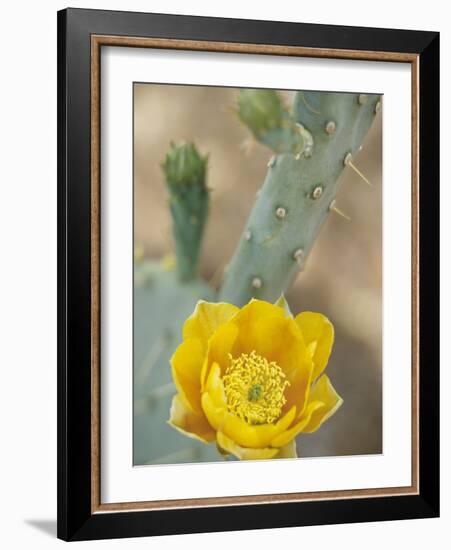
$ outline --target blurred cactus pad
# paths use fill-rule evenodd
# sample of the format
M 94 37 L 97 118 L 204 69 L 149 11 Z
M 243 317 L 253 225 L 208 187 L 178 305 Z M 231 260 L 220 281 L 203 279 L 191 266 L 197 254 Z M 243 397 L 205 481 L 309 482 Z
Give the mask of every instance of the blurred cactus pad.
M 180 463 L 224 460 L 213 444 L 207 445 L 184 436 L 168 425 L 170 405 L 175 391 L 171 375 L 170 358 L 180 343 L 183 323 L 192 312 L 198 300 L 225 301 L 241 306 L 254 297 L 272 302 L 288 290 L 294 279 L 306 266 L 306 261 L 322 226 L 333 211 L 340 212 L 336 205 L 336 195 L 344 172 L 351 170 L 360 174 L 366 186 L 367 179 L 359 172 L 354 160 L 375 117 L 381 108 L 381 96 L 349 93 L 299 91 L 294 93 L 292 105 L 286 106 L 279 93 L 272 90 L 243 89 L 238 92 L 235 108 L 235 123 L 243 125 L 253 139 L 269 149 L 271 155 L 266 174 L 232 257 L 223 259 L 226 266 L 220 286 L 213 289 L 199 274 L 199 260 L 209 212 L 210 195 L 207 185 L 207 166 L 215 161 L 199 151 L 194 143 L 170 143 L 165 159 L 161 159 L 161 181 L 148 184 L 165 186 L 172 223 L 173 261 L 148 258 L 139 253 L 134 259 L 134 464 Z M 218 128 L 218 140 L 222 131 Z

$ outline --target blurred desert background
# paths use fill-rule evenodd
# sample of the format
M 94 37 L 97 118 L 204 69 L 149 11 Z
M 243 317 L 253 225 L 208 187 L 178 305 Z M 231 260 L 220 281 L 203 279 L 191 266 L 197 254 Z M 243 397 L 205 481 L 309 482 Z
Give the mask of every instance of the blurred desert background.
M 355 158 L 355 164 L 371 180 L 372 188 L 366 184 L 348 166 L 343 173 L 336 205 L 350 217 L 350 222 L 332 213 L 322 229 L 307 262 L 306 267 L 287 294 L 287 299 L 294 314 L 304 310 L 320 311 L 329 317 L 335 326 L 335 343 L 327 371 L 335 387 L 344 400 L 342 408 L 315 433 L 302 435 L 298 440 L 298 456 L 316 456 L 374 454 L 382 452 L 382 193 L 382 117 L 379 113 L 366 139 L 362 150 Z M 216 287 L 220 282 L 222 271 L 232 255 L 254 202 L 256 193 L 264 180 L 271 151 L 256 143 L 246 154 L 241 145 L 251 136 L 233 112 L 237 89 L 171 85 L 134 84 L 134 227 L 135 245 L 147 258 L 160 259 L 172 253 L 173 245 L 166 190 L 160 165 L 164 158 L 171 141 L 193 141 L 203 155 L 209 153 L 208 186 L 212 189 L 210 210 L 201 258 L 201 274 Z M 289 104 L 293 93 L 284 91 L 283 95 Z

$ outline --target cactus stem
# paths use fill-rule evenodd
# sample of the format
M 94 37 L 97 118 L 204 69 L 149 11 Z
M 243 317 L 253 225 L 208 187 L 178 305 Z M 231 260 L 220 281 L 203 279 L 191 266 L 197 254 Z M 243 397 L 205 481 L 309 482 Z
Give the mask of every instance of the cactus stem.
M 352 155 L 349 151 L 345 156 L 343 160 L 343 164 L 346 166 L 348 166 L 351 161 L 352 163 Z
M 368 96 L 365 94 L 360 94 L 358 98 L 358 101 L 360 105 L 362 105 L 366 104 L 367 100 L 368 100 Z
M 323 190 L 322 186 L 316 186 L 313 190 L 311 196 L 312 199 L 315 200 L 319 199 L 322 196 Z
M 344 166 L 348 166 L 356 172 L 360 177 L 366 183 L 371 187 L 372 185 L 371 183 L 363 173 L 353 164 L 352 159 L 352 154 L 348 152 L 344 159 Z
M 320 111 L 314 109 L 307 101 L 303 92 L 299 92 L 301 98 L 303 102 L 307 108 L 309 110 L 315 114 L 319 115 L 321 114 Z
M 280 219 L 284 219 L 286 216 L 287 212 L 285 208 L 283 207 L 278 207 L 275 212 L 276 217 Z
M 298 153 L 302 154 L 303 152 L 304 157 L 308 158 L 312 156 L 314 143 L 312 134 L 300 123 L 298 121 L 295 125 L 297 129 L 299 134 L 303 137 L 304 143 L 303 150 Z M 297 154 L 295 158 L 297 159 Z
M 266 245 L 272 241 L 276 238 L 276 235 L 272 234 L 269 234 L 263 239 L 262 244 Z
M 263 283 L 262 284 L 262 279 L 259 277 L 255 277 L 252 279 L 251 286 L 255 289 L 259 289 L 261 288 Z
M 276 160 L 276 156 L 274 154 L 269 160 L 267 164 L 267 165 L 268 168 L 272 168 L 275 164 Z
M 334 212 L 348 221 L 351 221 L 351 218 L 336 206 L 336 202 L 334 199 L 330 204 L 329 206 L 329 210 Z
M 244 234 L 244 237 L 246 241 L 250 241 L 252 237 L 252 233 L 250 229 L 247 229 Z
M 335 132 L 336 128 L 336 123 L 332 120 L 326 123 L 325 130 L 327 134 L 331 135 Z
M 299 248 L 295 250 L 293 254 L 293 258 L 300 266 L 303 262 L 304 256 L 304 250 L 301 248 Z
M 254 297 L 273 302 L 293 283 L 297 275 L 304 267 L 317 235 L 331 210 L 348 220 L 348 216 L 332 203 L 336 195 L 342 175 L 349 161 L 353 165 L 352 155 L 356 154 L 375 117 L 374 112 L 380 97 L 369 93 L 366 102 L 362 105 L 358 94 L 300 91 L 295 94 L 291 112 L 282 109 L 273 96 L 259 92 L 244 95 L 241 102 L 244 122 L 249 121 L 255 126 L 254 134 L 259 141 L 270 148 L 277 156 L 276 165 L 268 170 L 260 192 L 244 229 L 251 228 L 253 236 L 248 242 L 244 233 L 231 260 L 229 270 L 225 276 L 219 294 L 219 300 L 242 306 Z M 334 127 L 330 122 L 336 123 L 333 134 L 328 134 Z M 260 127 L 264 131 L 261 140 L 259 131 Z M 265 113 L 260 112 L 263 104 Z

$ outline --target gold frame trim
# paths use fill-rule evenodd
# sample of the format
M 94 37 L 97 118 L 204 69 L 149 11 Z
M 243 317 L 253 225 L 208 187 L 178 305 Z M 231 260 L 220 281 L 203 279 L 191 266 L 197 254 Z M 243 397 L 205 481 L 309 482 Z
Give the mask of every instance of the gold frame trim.
M 325 500 L 349 498 L 381 497 L 419 494 L 419 276 L 419 145 L 418 141 L 419 123 L 419 58 L 417 54 L 355 50 L 346 50 L 238 43 L 101 35 L 91 35 L 91 42 L 91 513 L 102 513 L 124 511 L 238 505 Z M 220 497 L 138 502 L 101 503 L 100 492 L 100 52 L 102 46 L 112 46 L 255 54 L 342 59 L 366 60 L 410 63 L 412 71 L 411 87 L 412 99 L 412 192 L 411 196 L 412 218 L 412 265 L 411 269 L 412 279 L 412 478 L 410 486 L 367 489 Z

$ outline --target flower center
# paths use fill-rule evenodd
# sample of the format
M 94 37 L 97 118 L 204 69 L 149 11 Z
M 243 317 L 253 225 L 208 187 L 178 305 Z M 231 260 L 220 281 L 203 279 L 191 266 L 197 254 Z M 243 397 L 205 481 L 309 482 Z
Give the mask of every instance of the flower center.
M 244 353 L 234 359 L 229 353 L 230 363 L 223 378 L 228 410 L 250 424 L 257 424 L 272 423 L 280 417 L 283 405 L 287 402 L 284 394 L 285 388 L 290 385 L 281 368 L 276 362 L 269 362 L 263 357 L 253 351 L 249 354 Z
M 263 387 L 259 384 L 254 384 L 249 388 L 248 395 L 248 400 L 251 401 L 257 401 L 261 398 L 263 391 Z

